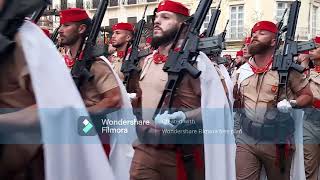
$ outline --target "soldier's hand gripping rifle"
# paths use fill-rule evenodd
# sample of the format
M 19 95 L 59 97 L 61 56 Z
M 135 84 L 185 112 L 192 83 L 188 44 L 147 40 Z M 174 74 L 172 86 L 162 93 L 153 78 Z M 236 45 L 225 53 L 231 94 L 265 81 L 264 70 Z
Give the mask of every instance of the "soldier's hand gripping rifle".
M 125 85 L 128 92 L 132 90 L 129 90 L 130 85 L 130 81 L 134 73 L 138 74 L 141 71 L 139 67 L 138 66 L 140 58 L 139 57 L 139 45 L 142 35 L 144 27 L 146 23 L 145 18 L 145 14 L 148 6 L 146 6 L 144 12 L 142 19 L 137 23 L 136 29 L 132 43 L 131 52 L 128 59 L 124 59 L 124 61 L 121 67 L 121 71 L 124 75 L 124 79 L 123 84 Z M 126 52 L 127 54 L 127 49 Z
M 280 91 L 284 91 L 287 100 L 287 86 L 289 77 L 289 73 L 292 69 L 301 73 L 304 71 L 304 68 L 294 62 L 294 57 L 298 55 L 298 53 L 308 50 L 314 49 L 315 45 L 313 41 L 308 42 L 304 43 L 298 43 L 294 41 L 295 37 L 295 33 L 296 29 L 301 2 L 296 1 L 291 4 L 289 16 L 287 26 L 284 28 L 282 28 L 283 24 L 282 19 L 278 25 L 278 30 L 279 32 L 277 37 L 276 46 L 276 50 L 274 56 L 274 60 L 272 68 L 273 70 L 277 70 L 279 75 L 279 83 L 278 98 L 280 95 Z M 279 149 L 279 162 L 280 170 L 283 174 L 285 171 L 285 147 L 287 136 L 284 132 L 280 132 L 277 142 L 277 146 Z M 281 39 L 280 37 L 281 33 L 286 31 L 285 39 L 283 49 L 280 49 Z M 283 115 L 279 114 L 282 115 L 276 120 L 281 120 Z
M 201 0 L 198 6 L 196 11 L 182 26 L 176 35 L 174 43 L 168 54 L 168 59 L 164 65 L 163 70 L 168 73 L 168 80 L 154 115 L 153 118 L 158 114 L 163 111 L 164 99 L 168 98 L 169 102 L 168 107 L 169 113 L 173 103 L 173 100 L 176 89 L 179 85 L 185 73 L 189 73 L 193 78 L 198 78 L 201 73 L 198 69 L 193 66 L 199 53 L 198 45 L 200 39 L 199 34 L 201 27 L 210 8 L 212 0 Z M 177 43 L 183 35 L 183 42 L 181 46 L 179 52 L 174 50 Z M 183 33 L 186 27 L 188 28 L 185 35 Z
M 108 4 L 108 0 L 101 0 L 97 9 L 97 11 L 93 19 L 91 30 L 89 34 L 85 39 L 77 53 L 76 58 L 76 62 L 74 66 L 73 66 L 71 70 L 71 74 L 76 85 L 79 88 L 84 82 L 89 81 L 93 78 L 92 74 L 90 73 L 90 69 L 95 57 L 94 58 L 93 52 L 96 42 L 97 37 L 100 30 L 100 27 L 106 11 Z

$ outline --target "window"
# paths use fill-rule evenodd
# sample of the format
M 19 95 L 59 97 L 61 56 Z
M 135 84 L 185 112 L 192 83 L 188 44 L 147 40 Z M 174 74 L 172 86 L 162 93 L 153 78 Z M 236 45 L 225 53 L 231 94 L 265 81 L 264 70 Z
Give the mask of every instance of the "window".
M 79 8 L 83 9 L 83 0 L 76 0 L 76 7 Z
M 109 21 L 109 25 L 110 27 L 113 26 L 113 25 L 118 23 L 118 18 L 110 18 Z
M 128 23 L 135 24 L 137 23 L 137 17 L 128 17 L 127 20 Z
M 119 6 L 119 1 L 117 0 L 110 0 L 109 3 L 110 8 L 111 7 L 115 6 Z
M 312 16 L 312 37 L 316 36 L 317 34 L 317 17 L 318 7 L 314 6 L 313 5 Z
M 67 9 L 67 4 L 68 6 L 67 1 L 68 0 L 62 0 L 60 1 L 61 5 L 61 10 Z
M 205 29 L 207 29 L 211 18 L 212 14 L 214 10 L 214 8 L 210 9 L 209 8 L 208 14 L 206 16 L 203 24 L 200 32 L 201 32 Z
M 244 7 L 243 5 L 240 5 L 236 6 L 231 6 L 230 9 L 230 29 L 229 34 L 230 32 L 230 38 L 233 39 L 243 39 L 244 37 Z
M 92 7 L 93 9 L 97 9 L 99 4 L 100 0 L 92 0 Z
M 285 9 L 287 9 L 287 12 L 284 19 L 284 23 L 285 25 L 287 21 L 289 16 L 290 6 L 291 3 L 289 2 L 277 2 L 276 18 L 277 23 L 278 22 L 280 21 L 282 17 L 284 12 L 285 12 Z
M 128 5 L 133 4 L 137 4 L 137 0 L 127 0 L 127 3 Z

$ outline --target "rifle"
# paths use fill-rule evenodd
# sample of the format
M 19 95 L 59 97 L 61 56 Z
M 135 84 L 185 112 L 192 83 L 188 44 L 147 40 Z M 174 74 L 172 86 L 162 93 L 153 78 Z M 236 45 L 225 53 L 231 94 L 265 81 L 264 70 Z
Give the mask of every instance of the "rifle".
M 315 49 L 315 45 L 313 41 L 298 44 L 298 43 L 294 41 L 295 37 L 295 34 L 301 2 L 297 0 L 291 4 L 289 16 L 287 26 L 284 28 L 282 28 L 283 24 L 283 19 L 279 22 L 278 27 L 279 32 L 276 46 L 276 50 L 274 55 L 275 59 L 272 68 L 273 70 L 277 70 L 279 75 L 279 83 L 278 87 L 279 87 L 277 99 L 277 102 L 280 95 L 280 89 L 284 89 L 286 98 L 287 100 L 287 87 L 289 76 L 289 70 L 293 70 L 297 71 L 301 73 L 304 71 L 304 68 L 294 62 L 294 57 L 298 55 L 298 53 L 308 50 Z M 285 172 L 285 149 L 286 139 L 285 135 L 281 135 L 282 133 L 279 134 L 277 146 L 279 149 L 280 161 L 279 159 L 281 173 Z M 280 37 L 281 33 L 286 32 L 285 40 L 284 42 L 284 46 L 282 50 L 279 49 L 280 45 Z M 282 114 L 279 115 L 282 116 Z
M 279 71 L 279 86 L 283 87 L 287 87 L 288 78 L 290 70 L 295 70 L 301 73 L 304 71 L 304 68 L 293 61 L 295 56 L 304 51 L 315 49 L 315 44 L 313 40 L 306 42 L 300 43 L 294 42 L 296 28 L 301 2 L 297 0 L 291 4 L 287 27 L 281 28 L 283 24 L 282 20 L 278 25 L 280 32 L 279 32 L 277 41 L 277 45 L 274 57 L 275 57 L 275 61 L 271 69 Z M 281 38 L 279 38 L 281 33 L 286 32 L 285 40 L 284 42 L 284 46 L 282 50 L 278 47 L 280 47 Z
M 124 79 L 123 83 L 126 87 L 127 91 L 129 91 L 130 80 L 132 77 L 133 73 L 138 73 L 141 71 L 138 67 L 139 59 L 139 45 L 141 37 L 142 37 L 143 29 L 146 23 L 145 18 L 145 14 L 148 6 L 146 6 L 142 18 L 137 24 L 137 26 L 134 38 L 132 42 L 132 49 L 128 60 L 124 60 L 124 62 L 121 68 L 121 71 L 124 75 Z M 127 49 L 125 54 L 127 54 Z
M 89 34 L 82 43 L 82 44 L 79 49 L 76 56 L 76 62 L 74 66 L 71 71 L 71 74 L 75 83 L 78 88 L 85 82 L 92 80 L 93 77 L 91 73 L 90 74 L 90 69 L 93 62 L 93 58 L 95 58 L 92 52 L 93 52 L 96 42 L 97 37 L 100 30 L 100 27 L 106 11 L 108 4 L 108 0 L 101 0 L 97 9 L 97 13 L 95 15 L 93 19 L 93 23 Z
M 31 21 L 32 21 L 37 24 L 39 20 L 43 14 L 46 8 L 47 8 L 47 4 L 44 4 L 44 5 L 33 13 L 31 17 Z
M 18 30 L 22 25 L 26 17 L 32 13 L 37 9 L 45 5 L 46 2 L 42 0 L 31 0 L 27 1 L 15 0 L 11 0 L 9 1 L 5 1 L 4 7 L 3 8 L 0 13 L 0 54 L 8 53 L 9 50 L 13 50 L 15 45 L 14 38 L 15 35 Z
M 176 89 L 179 85 L 185 73 L 189 73 L 193 78 L 198 78 L 201 73 L 198 69 L 193 66 L 199 53 L 198 45 L 200 41 L 199 35 L 201 27 L 210 8 L 212 0 L 201 0 L 199 4 L 195 13 L 187 20 L 183 23 L 176 35 L 173 45 L 168 54 L 168 59 L 164 65 L 163 70 L 168 73 L 168 80 L 155 112 L 153 118 L 154 119 L 156 115 L 163 111 L 162 107 L 166 98 L 169 98 L 168 110 L 170 111 L 173 104 L 173 99 Z M 181 36 L 184 35 L 184 30 L 187 28 L 184 39 L 179 51 L 173 50 L 177 47 L 178 40 L 182 39 Z
M 213 11 L 208 27 L 206 32 L 206 36 L 204 37 L 212 37 L 214 34 L 218 20 L 220 16 L 221 12 L 220 8 L 221 4 L 221 1 L 223 0 L 220 0 L 220 1 L 217 8 L 213 10 Z
M 54 44 L 55 44 L 58 49 L 59 47 L 59 45 L 57 41 L 57 38 L 59 34 L 59 30 L 61 26 L 60 24 L 59 27 L 56 28 L 52 34 L 50 38 Z
M 214 35 L 201 39 L 198 47 L 200 51 L 204 52 L 208 57 L 213 57 L 217 63 L 218 64 L 224 64 L 228 62 L 226 58 L 220 56 L 222 52 L 222 50 L 225 50 L 225 38 L 227 30 L 227 26 L 229 22 L 229 20 L 227 20 L 227 22 L 223 32 L 216 36 Z

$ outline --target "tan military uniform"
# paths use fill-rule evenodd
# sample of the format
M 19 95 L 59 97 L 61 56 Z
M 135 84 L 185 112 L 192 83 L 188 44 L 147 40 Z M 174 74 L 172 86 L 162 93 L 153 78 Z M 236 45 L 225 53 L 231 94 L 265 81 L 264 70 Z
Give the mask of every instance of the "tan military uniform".
M 86 107 L 90 107 L 95 105 L 101 101 L 102 99 L 101 95 L 106 92 L 119 86 L 114 75 L 113 75 L 112 71 L 109 67 L 103 60 L 99 59 L 97 59 L 92 65 L 90 71 L 94 77 L 92 81 L 87 82 L 86 81 L 84 85 L 80 87 L 80 93 L 83 99 L 86 106 Z
M 135 152 L 130 172 L 131 180 L 141 179 L 164 180 L 164 179 L 173 180 L 177 179 L 177 157 L 175 145 L 171 145 L 157 146 L 138 143 L 134 145 Z M 140 78 L 140 86 L 142 90 L 142 94 L 143 120 L 151 120 L 157 106 L 166 84 L 168 77 L 167 73 L 162 70 L 164 63 L 160 64 L 155 64 L 151 55 L 146 58 Z M 200 79 L 193 79 L 190 75 L 186 75 L 183 79 L 175 95 L 174 100 L 173 107 L 178 108 L 178 110 L 187 111 L 196 109 L 201 106 L 201 98 Z M 195 169 L 194 173 L 195 175 L 195 179 L 204 179 L 204 169 Z M 201 151 L 201 156 L 203 156 L 203 146 L 199 145 L 197 146 Z M 196 145 L 188 145 L 190 149 Z M 141 127 L 145 129 L 149 127 Z M 142 132 L 139 130 L 138 134 Z M 156 135 L 159 132 L 155 132 Z
M 0 106 L 1 110 L 0 114 L 17 111 L 30 106 L 36 104 L 28 68 L 26 62 L 19 38 L 17 36 L 16 41 L 18 42 L 16 48 L 13 53 L 6 58 L 2 58 L 0 61 L 1 66 L 0 75 Z M 21 180 L 25 180 L 26 176 L 30 174 L 33 180 L 40 180 L 44 179 L 44 166 L 42 150 L 39 144 L 4 144 L 0 146 L 0 179 Z M 0 134 L 1 138 L 9 143 L 10 143 L 10 135 Z
M 123 58 L 121 58 L 117 56 L 117 52 L 113 53 L 110 57 L 109 55 L 109 59 L 111 62 L 111 66 L 112 64 L 113 69 L 119 77 L 122 82 L 124 80 L 124 76 L 122 72 L 121 71 L 121 67 L 123 63 Z
M 237 137 L 236 166 L 237 180 L 256 180 L 260 178 L 261 164 L 262 163 L 266 170 L 267 174 L 269 180 L 285 179 L 289 180 L 291 161 L 294 150 L 294 146 L 290 146 L 290 150 L 286 162 L 285 173 L 281 174 L 279 167 L 275 165 L 276 159 L 276 147 L 273 142 L 261 140 L 258 140 L 248 135 L 243 130 Z M 244 114 L 251 120 L 256 123 L 266 123 L 266 119 L 273 119 L 277 116 L 276 100 L 278 92 L 278 87 L 279 79 L 277 71 L 268 70 L 268 71 L 258 74 L 254 74 L 248 77 L 238 84 L 242 95 Z M 296 98 L 295 94 L 307 86 L 308 82 L 303 75 L 291 70 L 289 78 L 287 95 L 289 100 Z M 283 100 L 286 94 L 282 92 L 279 101 Z M 240 68 L 239 73 L 244 73 L 243 69 Z
M 319 175 L 320 157 L 320 110 L 311 108 L 306 110 L 305 109 L 304 128 L 304 154 L 306 179 L 309 180 L 317 180 L 317 179 Z M 310 88 L 313 94 L 315 102 L 320 100 L 320 73 L 316 72 L 313 68 L 310 71 L 310 76 L 309 80 L 310 84 Z

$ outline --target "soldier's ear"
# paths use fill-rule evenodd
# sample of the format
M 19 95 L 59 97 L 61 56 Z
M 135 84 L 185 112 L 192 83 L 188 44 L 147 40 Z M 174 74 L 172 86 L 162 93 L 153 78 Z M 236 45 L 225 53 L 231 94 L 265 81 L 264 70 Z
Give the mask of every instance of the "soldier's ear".
M 276 46 L 276 39 L 274 37 L 271 41 L 271 45 L 272 47 Z
M 87 25 L 83 24 L 81 24 L 80 26 L 79 24 L 78 30 L 79 34 L 84 34 L 85 33 L 87 29 Z

